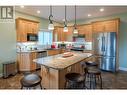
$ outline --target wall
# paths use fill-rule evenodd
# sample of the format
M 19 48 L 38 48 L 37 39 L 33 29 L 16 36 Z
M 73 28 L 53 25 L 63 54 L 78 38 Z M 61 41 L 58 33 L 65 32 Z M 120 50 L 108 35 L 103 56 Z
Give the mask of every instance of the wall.
M 120 14 L 108 16 L 97 18 L 90 19 L 84 20 L 79 20 L 78 19 L 77 24 L 85 24 L 90 23 L 94 21 L 107 20 L 107 19 L 120 18 L 120 24 L 119 39 L 119 67 L 124 70 L 127 70 L 127 57 L 126 59 L 127 53 L 127 13 L 122 13 Z M 73 21 L 69 23 L 69 25 L 73 25 L 74 22 Z
M 16 36 L 15 23 L 0 23 L 0 36 L 1 34 L 0 39 L 0 75 L 1 77 L 2 69 L 2 63 L 10 60 L 16 60 Z M 15 16 L 16 18 L 20 17 L 28 19 L 35 20 L 40 22 L 39 27 L 41 29 L 47 29 L 49 21 L 46 19 L 39 18 L 34 16 L 29 15 L 17 12 L 16 11 Z M 54 25 L 58 26 L 58 25 L 60 26 L 61 24 L 55 22 Z

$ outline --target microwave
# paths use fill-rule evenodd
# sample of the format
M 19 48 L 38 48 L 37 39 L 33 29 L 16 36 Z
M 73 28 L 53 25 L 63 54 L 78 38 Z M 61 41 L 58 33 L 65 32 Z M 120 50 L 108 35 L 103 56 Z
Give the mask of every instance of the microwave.
M 27 41 L 38 41 L 38 34 L 27 33 Z

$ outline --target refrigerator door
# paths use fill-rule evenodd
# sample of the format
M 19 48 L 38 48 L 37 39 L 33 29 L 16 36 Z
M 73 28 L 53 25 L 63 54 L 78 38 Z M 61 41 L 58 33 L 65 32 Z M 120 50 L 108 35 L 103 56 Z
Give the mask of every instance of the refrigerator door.
M 104 32 L 104 37 L 103 41 L 104 39 L 103 44 L 104 45 L 103 52 L 103 56 L 113 57 L 116 56 L 116 32 L 109 32 L 111 33 L 106 32 L 105 34 Z
M 115 72 L 116 70 L 116 57 L 102 57 L 100 66 L 102 70 L 110 71 Z
M 94 47 L 93 50 L 94 48 L 94 53 L 95 55 L 99 55 L 99 56 L 103 55 L 103 33 L 96 33 L 94 34 L 94 38 L 93 43 Z

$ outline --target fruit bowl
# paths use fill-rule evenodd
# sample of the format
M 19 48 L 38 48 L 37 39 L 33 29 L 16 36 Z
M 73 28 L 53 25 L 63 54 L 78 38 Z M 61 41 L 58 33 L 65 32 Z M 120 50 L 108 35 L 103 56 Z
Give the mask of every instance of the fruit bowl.
M 63 53 L 63 57 L 68 57 L 73 56 L 73 53 L 71 52 L 65 52 L 67 53 Z

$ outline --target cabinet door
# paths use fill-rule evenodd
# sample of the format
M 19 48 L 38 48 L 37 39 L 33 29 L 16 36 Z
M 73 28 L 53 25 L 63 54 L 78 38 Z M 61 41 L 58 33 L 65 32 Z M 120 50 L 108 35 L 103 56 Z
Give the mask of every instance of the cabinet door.
M 18 54 L 17 55 L 18 65 L 19 71 L 29 71 L 30 70 L 30 66 L 29 62 L 30 64 L 29 55 L 28 53 L 20 53 Z
M 38 32 L 38 23 L 34 23 L 33 21 L 32 26 L 32 33 L 37 34 Z
M 36 63 L 32 61 L 37 58 L 37 53 L 35 52 L 32 53 L 30 53 L 30 70 L 36 70 Z
M 58 32 L 57 34 L 58 28 L 56 26 L 53 31 L 53 40 L 54 42 L 58 41 Z
M 68 41 L 72 42 L 73 40 L 73 29 L 75 28 L 71 27 L 68 27 L 68 32 L 66 34 L 66 41 Z
M 105 32 L 117 32 L 117 24 L 116 20 L 112 20 L 110 21 L 106 21 L 104 22 L 105 26 Z
M 27 40 L 27 22 L 25 21 L 20 21 L 19 23 L 20 27 L 19 30 L 20 28 L 19 32 L 21 32 L 19 34 L 21 43 L 22 42 L 26 42 Z
M 104 22 L 95 22 L 92 24 L 93 32 L 97 33 L 98 32 L 104 32 Z
M 84 35 L 85 33 L 84 29 L 84 25 L 79 25 L 81 26 L 77 26 L 79 36 L 80 35 Z
M 62 40 L 61 37 L 62 34 L 60 33 L 62 33 L 61 28 L 58 27 L 57 32 L 57 41 L 61 41 Z
M 85 25 L 84 32 L 85 30 L 85 41 L 89 41 L 87 42 L 92 41 L 92 26 L 90 25 Z
M 67 33 L 69 32 L 64 32 L 62 27 L 61 29 L 60 27 L 61 34 L 60 38 L 61 36 L 61 41 L 67 41 Z

